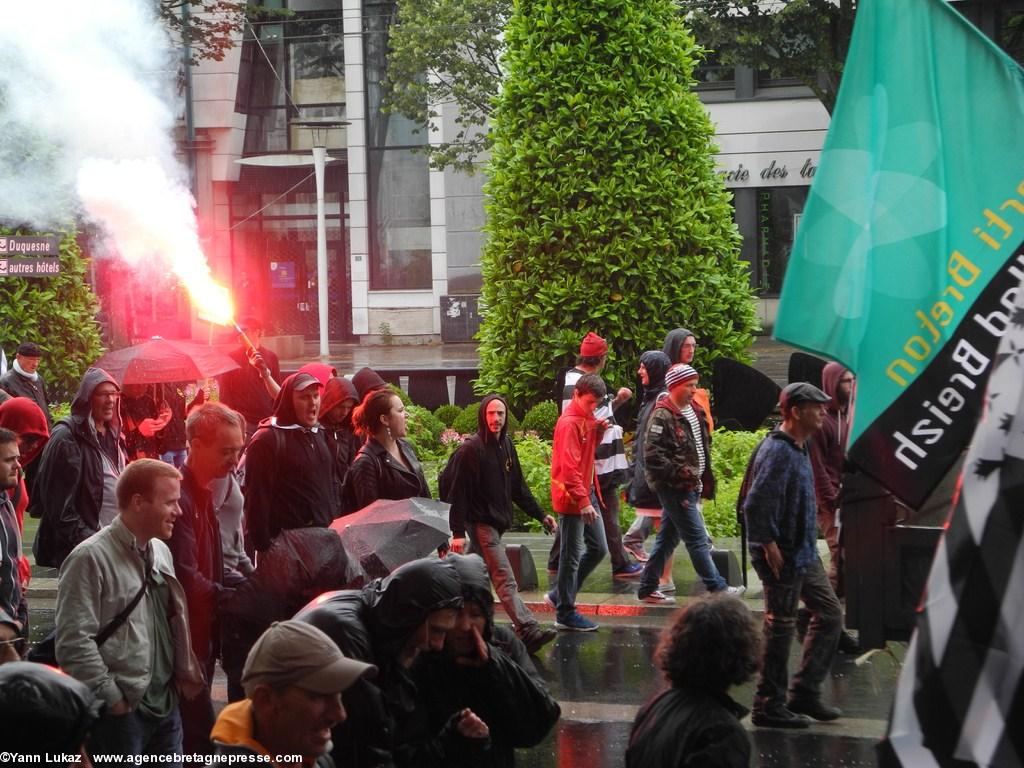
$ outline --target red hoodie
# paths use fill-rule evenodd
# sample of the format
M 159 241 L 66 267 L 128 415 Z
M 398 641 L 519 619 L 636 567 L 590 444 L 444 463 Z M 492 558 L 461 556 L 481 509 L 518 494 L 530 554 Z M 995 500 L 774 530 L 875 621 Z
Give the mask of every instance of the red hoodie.
M 595 452 L 604 430 L 591 413 L 585 413 L 574 398 L 566 407 L 555 426 L 551 470 L 551 495 L 553 508 L 558 514 L 579 515 L 582 509 L 591 505 L 591 490 L 594 479 Z
M 33 400 L 25 397 L 14 397 L 0 404 L 0 427 L 11 430 L 21 438 L 28 436 L 36 436 L 40 438 L 27 453 L 22 454 L 20 461 L 22 468 L 26 466 L 40 454 L 50 436 L 45 414 Z M 23 516 L 29 500 L 23 471 L 19 480 L 19 488 L 10 495 L 16 499 L 15 510 L 19 528 L 23 534 Z M 26 587 L 30 578 L 30 563 L 23 555 L 18 564 L 20 579 Z

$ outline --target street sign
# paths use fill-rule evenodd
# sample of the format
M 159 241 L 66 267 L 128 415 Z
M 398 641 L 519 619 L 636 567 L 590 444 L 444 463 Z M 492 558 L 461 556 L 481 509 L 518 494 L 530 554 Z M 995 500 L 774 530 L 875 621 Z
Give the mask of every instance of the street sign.
M 0 258 L 15 256 L 58 256 L 60 238 L 56 236 L 0 236 Z
M 59 257 L 47 258 L 14 258 L 10 259 L 0 258 L 0 277 L 49 277 L 60 274 L 60 268 Z

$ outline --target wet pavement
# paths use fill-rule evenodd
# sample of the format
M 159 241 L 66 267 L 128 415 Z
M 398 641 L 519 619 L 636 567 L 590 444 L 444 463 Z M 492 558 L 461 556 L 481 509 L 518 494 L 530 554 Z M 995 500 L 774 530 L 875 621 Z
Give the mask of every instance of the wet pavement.
M 537 657 L 538 666 L 563 709 L 563 716 L 551 734 L 537 747 L 519 752 L 518 764 L 524 768 L 602 768 L 622 765 L 632 722 L 639 707 L 658 690 L 660 677 L 652 662 L 661 629 L 669 623 L 674 607 L 644 605 L 635 599 L 636 582 L 613 580 L 606 560 L 585 584 L 578 605 L 601 625 L 595 633 L 563 633 Z M 905 645 L 890 643 L 887 651 L 875 652 L 861 658 L 837 655 L 825 691 L 826 700 L 844 709 L 844 717 L 833 723 L 816 723 L 805 731 L 787 731 L 752 727 L 748 718 L 744 723 L 752 737 L 754 766 L 875 766 L 874 745 L 884 732 Z M 41 638 L 52 626 L 56 582 L 41 571 L 34 580 L 31 603 L 34 641 Z M 528 604 L 536 611 L 550 610 L 541 599 L 547 583 L 546 556 L 551 539 L 542 535 L 510 534 L 507 538 L 528 548 L 538 566 L 540 589 L 525 594 Z M 684 552 L 675 561 L 674 574 L 680 604 L 697 597 L 702 590 Z M 744 601 L 758 617 L 761 611 L 761 587 L 754 579 Z M 749 708 L 753 694 L 752 682 L 730 692 L 738 702 Z M 218 672 L 213 694 L 218 707 L 227 701 L 224 677 Z M 795 669 L 799 648 L 793 643 L 791 669 Z M 735 550 L 737 542 L 722 540 L 718 545 Z M 497 621 L 506 620 L 500 606 L 496 606 Z M 543 621 L 554 620 L 549 612 L 539 617 Z
M 527 768 L 599 768 L 622 765 L 632 722 L 639 706 L 659 689 L 658 675 L 651 662 L 659 634 L 668 617 L 646 616 L 642 617 L 607 617 L 597 633 L 563 634 L 539 656 L 539 664 L 563 710 L 562 720 L 542 744 L 519 753 L 518 764 Z M 834 723 L 813 725 L 805 731 L 787 731 L 752 727 L 748 718 L 744 721 L 753 741 L 753 766 L 875 766 L 874 746 L 884 729 L 904 647 L 891 645 L 893 653 L 879 652 L 861 660 L 847 656 L 837 656 L 825 692 L 825 699 L 844 709 L 844 717 Z M 753 696 L 753 683 L 732 690 L 731 696 L 748 707 Z M 792 659 L 794 669 L 799 652 L 794 643 Z

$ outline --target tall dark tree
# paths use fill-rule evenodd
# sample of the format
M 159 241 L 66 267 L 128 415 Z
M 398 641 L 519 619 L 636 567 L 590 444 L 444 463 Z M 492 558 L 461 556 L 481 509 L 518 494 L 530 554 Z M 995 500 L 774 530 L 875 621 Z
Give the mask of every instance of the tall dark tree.
M 713 125 L 691 85 L 698 49 L 673 0 L 519 0 L 506 30 L 506 77 L 493 117 L 493 157 L 489 168 L 487 241 L 482 259 L 485 312 L 480 334 L 481 390 L 501 390 L 522 407 L 550 394 L 557 368 L 569 359 L 588 329 L 609 339 L 613 353 L 607 376 L 614 382 L 632 381 L 640 352 L 660 347 L 666 328 L 688 326 L 708 343 L 698 361 L 706 367 L 717 356 L 743 357 L 756 323 L 747 267 L 739 258 L 739 239 L 728 192 L 714 168 Z

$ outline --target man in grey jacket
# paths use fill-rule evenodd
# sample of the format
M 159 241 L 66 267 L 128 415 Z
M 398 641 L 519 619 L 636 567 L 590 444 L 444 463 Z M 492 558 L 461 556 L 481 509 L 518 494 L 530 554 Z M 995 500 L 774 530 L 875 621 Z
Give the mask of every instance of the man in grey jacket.
M 177 696 L 194 697 L 204 688 L 201 668 L 191 649 L 185 593 L 175 574 L 171 554 L 166 544 L 180 515 L 180 474 L 173 466 L 153 459 L 141 459 L 129 465 L 119 477 L 116 489 L 119 513 L 112 523 L 85 540 L 72 551 L 61 568 L 56 607 L 56 656 L 64 671 L 85 683 L 107 706 L 106 714 L 94 728 L 89 744 L 91 753 L 134 755 L 180 755 L 182 732 Z M 96 637 L 126 610 L 141 592 L 141 598 L 106 643 Z

